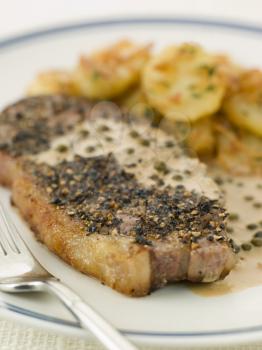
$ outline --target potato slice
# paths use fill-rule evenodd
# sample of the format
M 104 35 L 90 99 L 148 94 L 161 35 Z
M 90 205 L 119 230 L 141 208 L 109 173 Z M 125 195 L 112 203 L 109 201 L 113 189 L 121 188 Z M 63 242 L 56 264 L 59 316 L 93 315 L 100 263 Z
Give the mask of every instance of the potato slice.
M 118 96 L 126 91 L 131 86 L 138 82 L 140 78 L 141 71 L 150 56 L 150 51 L 151 45 L 140 46 L 127 40 L 123 40 L 103 50 L 94 53 L 89 56 L 82 56 L 75 72 L 75 81 L 82 95 L 92 99 L 108 99 Z
M 219 72 L 219 65 L 216 60 L 216 57 L 205 52 L 200 46 L 193 44 L 183 44 L 180 46 L 172 46 L 167 48 L 151 60 L 144 70 L 143 79 L 143 86 L 148 99 L 152 106 L 156 108 L 165 117 L 175 121 L 194 121 L 212 114 L 218 110 L 225 92 L 225 83 L 223 78 Z
M 215 138 L 215 134 L 213 128 L 213 120 L 210 118 L 206 118 L 198 121 L 193 124 L 190 131 L 186 141 L 189 148 L 189 150 L 193 151 L 195 153 L 199 156 L 205 156 L 210 155 L 214 152 L 216 142 Z
M 245 69 L 241 66 L 232 61 L 231 58 L 224 54 L 216 54 L 215 56 L 215 60 L 218 65 L 219 72 L 224 81 L 224 82 L 226 86 L 226 97 L 229 96 L 234 93 L 238 90 L 240 77 L 244 70 Z
M 141 104 L 148 104 L 148 102 L 144 92 L 141 86 L 140 85 L 136 85 L 138 86 L 133 87 L 127 91 L 126 92 L 126 93 L 117 98 L 116 101 L 120 107 L 126 110 L 130 110 L 134 108 L 136 105 Z
M 240 129 L 235 129 L 227 123 L 221 123 L 221 121 L 215 125 L 217 133 L 217 161 L 220 166 L 234 175 L 262 175 L 262 138 Z
M 250 70 L 243 73 L 240 78 L 238 90 L 225 99 L 223 106 L 223 110 L 225 111 L 227 116 L 233 124 L 254 134 L 262 137 L 262 71 L 256 70 Z
M 36 78 L 30 85 L 27 92 L 28 95 L 42 95 L 59 93 L 69 95 L 77 95 L 78 93 L 75 84 L 74 85 L 72 74 L 69 72 L 61 70 L 53 70 L 41 73 L 36 77 Z

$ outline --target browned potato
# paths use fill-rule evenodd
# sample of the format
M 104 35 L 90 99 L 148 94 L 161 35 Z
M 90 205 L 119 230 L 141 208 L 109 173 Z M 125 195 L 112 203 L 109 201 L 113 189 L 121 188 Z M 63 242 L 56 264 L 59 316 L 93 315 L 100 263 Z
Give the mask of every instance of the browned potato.
M 215 134 L 213 128 L 213 122 L 212 118 L 207 118 L 198 121 L 192 125 L 191 129 L 187 138 L 187 143 L 189 148 L 198 155 L 200 156 L 211 155 L 213 152 L 215 148 Z
M 109 47 L 99 51 L 95 52 L 88 56 L 82 56 L 80 60 L 74 75 L 76 84 L 78 87 L 81 94 L 82 95 L 92 99 L 107 99 L 114 98 L 120 95 L 133 85 L 139 82 L 141 72 L 145 64 L 148 60 L 150 56 L 150 51 L 151 45 L 139 45 L 127 40 L 122 40 Z
M 226 88 L 226 97 L 230 96 L 231 95 L 235 92 L 236 92 L 239 86 L 239 82 L 241 74 L 245 70 L 240 66 L 233 62 L 232 61 L 227 55 L 221 54 L 217 54 L 219 55 L 215 55 L 215 60 L 217 64 L 218 70 L 218 71 L 220 75 L 224 81 Z
M 77 88 L 74 83 L 72 73 L 67 71 L 59 70 L 52 70 L 40 73 L 36 78 L 30 85 L 27 91 L 28 95 L 41 95 L 54 94 L 59 93 L 69 95 L 78 95 Z
M 159 54 L 154 57 L 146 66 L 143 75 L 143 87 L 150 104 L 160 112 L 164 117 L 174 121 L 185 121 L 194 122 L 200 119 L 213 114 L 219 109 L 226 90 L 226 86 L 223 76 L 219 73 L 217 58 L 213 55 L 206 52 L 199 46 L 195 44 L 183 44 L 179 46 L 172 46 L 165 49 Z
M 231 173 L 235 175 L 262 175 L 262 138 L 254 135 L 245 131 L 235 129 L 227 124 L 222 124 L 220 123 L 216 125 L 217 135 L 217 160 L 218 164 Z
M 227 98 L 224 103 L 223 108 L 227 116 L 233 124 L 240 128 L 248 131 L 262 138 L 262 71 L 256 70 L 249 70 L 241 74 L 238 89 Z

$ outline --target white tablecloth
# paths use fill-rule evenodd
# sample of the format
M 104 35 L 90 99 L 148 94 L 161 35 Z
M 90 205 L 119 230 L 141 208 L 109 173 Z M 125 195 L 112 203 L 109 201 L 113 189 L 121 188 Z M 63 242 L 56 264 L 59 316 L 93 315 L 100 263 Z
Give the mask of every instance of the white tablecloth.
M 14 322 L 4 320 L 0 322 L 0 349 L 3 350 L 102 350 L 105 348 L 94 339 L 90 341 L 73 337 L 68 337 L 59 335 L 34 328 L 30 328 Z M 253 344 L 251 345 L 247 344 L 242 346 L 218 347 L 213 347 L 205 350 L 262 350 L 262 344 Z M 139 350 L 163 350 L 163 347 L 158 347 L 140 346 Z M 176 347 L 173 350 L 184 350 L 184 348 Z M 194 348 L 194 350 L 203 350 L 203 348 Z
M 242 20 L 262 25 L 262 18 L 261 13 L 262 5 L 262 1 L 258 0 L 221 0 L 217 1 L 203 0 L 184 0 L 180 1 L 170 0 L 152 1 L 154 0 L 134 0 L 130 1 L 116 0 L 97 0 L 93 1 L 83 0 L 46 0 L 42 1 L 30 0 L 0 0 L 0 39 L 12 35 L 40 27 L 46 27 L 50 25 L 57 25 L 64 22 L 90 19 L 94 19 L 98 17 L 118 16 L 167 15 L 178 15 L 214 17 L 227 19 Z M 4 319 L 0 319 L 0 350 L 99 350 L 104 348 L 94 341 L 86 341 L 86 340 L 63 336 L 12 322 Z M 233 350 L 262 350 L 262 344 L 258 345 L 246 345 L 227 348 Z M 217 350 L 226 348 L 211 348 Z

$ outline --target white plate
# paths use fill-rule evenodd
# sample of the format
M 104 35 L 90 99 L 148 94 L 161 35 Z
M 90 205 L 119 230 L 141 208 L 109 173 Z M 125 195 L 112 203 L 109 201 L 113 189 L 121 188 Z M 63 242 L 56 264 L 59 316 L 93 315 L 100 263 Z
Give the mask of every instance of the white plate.
M 115 326 L 137 341 L 163 345 L 198 346 L 247 342 L 262 340 L 262 287 L 257 287 L 238 293 L 211 298 L 206 298 L 195 295 L 185 286 L 179 284 L 166 287 L 144 298 L 129 298 L 114 291 L 95 280 L 79 273 L 71 268 L 36 242 L 26 225 L 13 210 L 10 210 L 20 228 L 23 232 L 26 240 L 44 266 L 72 288 Z M 18 98 L 23 94 L 28 83 L 39 70 L 55 67 L 72 67 L 80 54 L 123 37 L 128 37 L 144 42 L 151 41 L 160 46 L 173 42 L 188 41 L 197 41 L 211 50 L 225 51 L 232 55 L 238 62 L 254 66 L 262 65 L 262 28 L 253 27 L 234 23 L 214 22 L 196 19 L 174 18 L 156 19 L 121 19 L 71 25 L 28 34 L 0 42 L 0 107 Z M 46 295 L 15 296 L 1 294 L 0 308 L 13 319 L 21 319 L 43 328 L 52 329 L 68 334 L 85 334 L 57 301 Z M 0 197 L 8 204 L 8 191 L 0 188 Z

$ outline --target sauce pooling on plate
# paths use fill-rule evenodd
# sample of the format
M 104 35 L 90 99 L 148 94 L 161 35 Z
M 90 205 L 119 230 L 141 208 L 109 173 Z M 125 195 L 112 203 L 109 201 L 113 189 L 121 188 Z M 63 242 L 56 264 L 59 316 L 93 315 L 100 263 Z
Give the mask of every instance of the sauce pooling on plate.
M 238 178 L 232 179 L 228 178 L 221 178 L 221 189 L 225 191 L 226 205 L 230 214 L 228 220 L 228 229 L 231 233 L 233 239 L 241 246 L 241 250 L 239 254 L 239 261 L 236 266 L 225 279 L 211 284 L 202 284 L 190 285 L 190 289 L 197 295 L 209 297 L 217 296 L 240 291 L 257 286 L 262 285 L 262 183 L 261 179 L 255 178 Z

